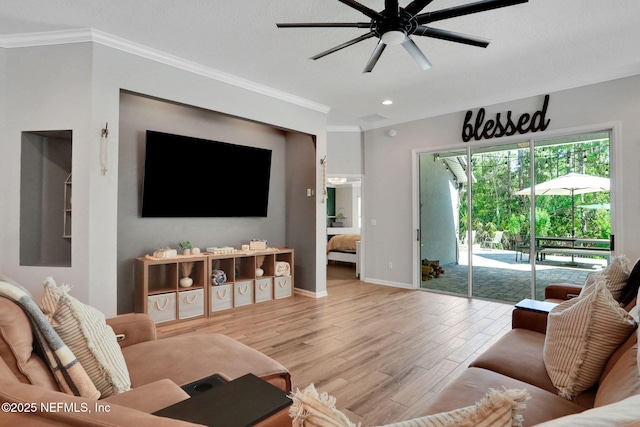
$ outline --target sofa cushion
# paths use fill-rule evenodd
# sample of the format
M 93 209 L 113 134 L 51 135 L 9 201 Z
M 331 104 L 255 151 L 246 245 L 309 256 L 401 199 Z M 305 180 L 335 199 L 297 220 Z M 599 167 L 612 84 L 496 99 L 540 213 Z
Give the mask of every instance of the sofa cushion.
M 483 397 L 489 388 L 498 389 L 525 389 L 532 398 L 526 402 L 526 407 L 521 413 L 524 419 L 523 426 L 532 426 L 542 422 L 583 411 L 585 408 L 575 403 L 562 398 L 555 394 L 501 374 L 486 369 L 470 367 L 445 387 L 443 391 L 421 411 L 423 415 L 433 414 L 450 411 L 458 408 L 472 405 Z
M 266 355 L 231 338 L 220 334 L 188 334 L 139 343 L 122 349 L 128 367 L 133 388 L 164 378 L 168 378 L 180 386 L 215 374 L 219 374 L 229 380 L 251 373 L 266 380 L 287 392 L 291 391 L 290 375 L 286 368 Z
M 545 344 L 543 354 L 546 369 L 553 383 L 562 397 L 570 399 L 596 384 L 610 356 L 629 336 L 635 329 L 636 323 L 630 315 L 618 305 L 609 291 L 604 280 L 600 277 L 581 297 L 566 301 L 555 307 L 549 314 Z
M 553 393 L 558 393 L 548 374 L 544 363 L 543 350 L 546 335 L 526 329 L 513 329 L 508 332 L 470 364 L 470 366 L 488 369 L 546 390 Z M 577 395 L 573 401 L 577 404 L 585 408 L 593 407 L 597 389 L 593 388 Z
M 16 303 L 4 297 L 0 297 L 0 357 L 13 374 L 20 382 L 38 385 L 53 390 L 60 390 L 50 370 L 44 361 L 34 351 L 33 345 L 34 341 L 30 322 L 27 316 Z
M 636 395 L 618 402 L 614 402 L 608 405 L 598 407 L 573 415 L 563 417 L 540 424 L 535 427 L 573 427 L 578 426 L 601 427 L 624 427 L 638 426 L 640 418 L 640 395 Z
M 617 256 L 612 258 L 608 266 L 603 270 L 599 272 L 595 272 L 588 275 L 579 296 L 583 296 L 591 286 L 593 286 L 602 274 L 606 282 L 607 287 L 616 301 L 620 301 L 623 297 L 623 293 L 630 275 L 629 268 L 629 260 L 624 256 Z
M 470 366 L 488 369 L 546 390 L 555 393 L 556 389 L 547 373 L 543 358 L 543 349 L 546 335 L 526 329 L 512 329 L 478 357 Z
M 594 405 L 596 407 L 607 405 L 624 399 L 631 396 L 640 394 L 640 375 L 637 364 L 638 344 L 636 343 L 625 351 L 605 377 L 599 386 Z
M 129 390 L 131 385 L 126 363 L 114 332 L 106 323 L 104 315 L 98 310 L 81 302 L 69 295 L 67 285 L 58 286 L 53 279 L 49 277 L 45 281 L 44 285 L 45 289 L 41 305 L 42 311 L 49 319 L 52 325 L 64 343 L 69 347 L 81 364 L 100 393 L 102 398 Z

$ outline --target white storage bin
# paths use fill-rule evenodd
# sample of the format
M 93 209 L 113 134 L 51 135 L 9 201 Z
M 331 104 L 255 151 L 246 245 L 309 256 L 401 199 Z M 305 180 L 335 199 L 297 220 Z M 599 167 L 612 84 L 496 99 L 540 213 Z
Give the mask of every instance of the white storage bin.
M 254 285 L 253 281 L 248 281 L 244 282 L 238 282 L 234 284 L 234 307 L 237 307 L 252 304 L 253 302 L 254 289 Z
M 175 293 L 168 293 L 164 294 L 152 295 L 148 296 L 148 315 L 157 323 L 176 320 L 176 297 Z
M 229 309 L 233 307 L 233 292 L 231 283 L 226 285 L 214 286 L 211 287 L 211 310 L 212 312 L 224 310 Z
M 263 278 L 261 279 L 256 279 L 255 284 L 255 303 L 271 300 L 273 299 L 273 283 L 272 278 Z
M 292 287 L 291 276 L 286 276 L 284 277 L 276 277 L 274 287 L 274 295 L 276 299 L 284 298 L 292 296 Z
M 192 290 L 179 292 L 178 315 L 179 319 L 185 319 L 204 315 L 204 289 L 196 289 Z

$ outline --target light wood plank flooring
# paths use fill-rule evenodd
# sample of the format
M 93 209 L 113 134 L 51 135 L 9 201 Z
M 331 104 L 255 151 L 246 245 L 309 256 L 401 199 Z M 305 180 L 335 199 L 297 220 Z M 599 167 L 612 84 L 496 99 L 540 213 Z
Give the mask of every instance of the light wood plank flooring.
M 337 407 L 348 415 L 352 421 L 371 426 L 399 421 L 423 415 L 422 408 L 450 381 L 462 372 L 473 359 L 510 329 L 512 305 L 419 291 L 407 290 L 364 283 L 355 279 L 353 269 L 347 265 L 336 264 L 329 268 L 327 286 L 329 297 L 318 299 L 301 296 L 261 303 L 218 313 L 214 317 L 158 327 L 158 336 L 162 338 L 178 334 L 213 332 L 223 333 L 256 349 L 279 361 L 291 371 L 294 390 L 314 383 L 320 391 L 325 391 L 337 398 Z

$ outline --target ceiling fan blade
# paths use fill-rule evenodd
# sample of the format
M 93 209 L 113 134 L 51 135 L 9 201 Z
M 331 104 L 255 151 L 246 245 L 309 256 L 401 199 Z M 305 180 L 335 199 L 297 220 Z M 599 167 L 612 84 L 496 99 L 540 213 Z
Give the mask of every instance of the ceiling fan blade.
M 361 12 L 372 19 L 384 20 L 384 16 L 374 10 L 369 8 L 354 0 L 339 0 L 340 2 L 349 6 Z
M 408 6 L 404 8 L 405 12 L 409 13 L 412 16 L 414 16 L 420 12 L 434 0 L 413 0 Z
M 334 27 L 363 28 L 370 28 L 372 23 L 364 23 L 360 22 L 358 23 L 278 23 L 275 25 L 279 28 L 297 28 L 320 27 Z
M 423 70 L 429 69 L 432 65 L 426 57 L 415 43 L 410 37 L 407 37 L 403 43 L 402 41 L 402 45 Z
M 393 20 L 399 17 L 399 7 L 398 0 L 385 0 L 385 9 L 384 11 L 387 18 Z
M 417 15 L 416 18 L 417 22 L 422 25 L 436 21 L 490 10 L 514 5 L 528 2 L 528 0 L 482 0 L 473 3 L 449 8 Z
M 316 60 L 337 51 L 355 44 L 361 41 L 374 37 L 374 32 L 370 32 L 363 35 L 332 48 L 314 56 L 310 59 Z
M 479 37 L 464 34 L 451 31 L 438 29 L 424 26 L 418 26 L 416 30 L 413 34 L 414 35 L 424 36 L 454 42 L 475 46 L 486 48 L 490 44 L 490 40 Z
M 368 73 L 372 71 L 378 60 L 386 47 L 386 44 L 381 41 L 379 41 L 378 45 L 377 45 L 372 54 L 365 67 L 363 71 L 363 73 Z

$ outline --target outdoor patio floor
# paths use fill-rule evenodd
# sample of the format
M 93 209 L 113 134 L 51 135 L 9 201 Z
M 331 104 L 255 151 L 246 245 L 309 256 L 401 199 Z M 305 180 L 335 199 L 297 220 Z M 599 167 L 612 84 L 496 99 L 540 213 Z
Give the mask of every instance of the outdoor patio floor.
M 524 254 L 524 260 L 516 260 L 515 251 L 482 249 L 474 247 L 473 256 L 473 297 L 510 302 L 517 302 L 525 298 L 531 298 L 531 266 L 528 262 L 528 255 Z M 608 262 L 604 259 L 575 257 L 572 263 L 571 256 L 547 256 L 544 262 L 536 262 L 536 299 L 544 300 L 544 290 L 550 283 L 566 283 L 583 284 L 588 274 L 604 269 Z M 468 272 L 468 254 L 466 250 L 460 252 L 460 264 L 441 265 L 445 272 L 437 278 L 421 282 L 421 287 L 425 289 L 467 295 Z

